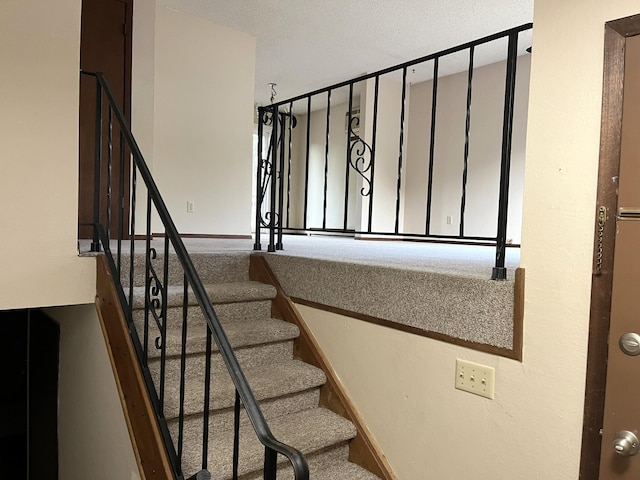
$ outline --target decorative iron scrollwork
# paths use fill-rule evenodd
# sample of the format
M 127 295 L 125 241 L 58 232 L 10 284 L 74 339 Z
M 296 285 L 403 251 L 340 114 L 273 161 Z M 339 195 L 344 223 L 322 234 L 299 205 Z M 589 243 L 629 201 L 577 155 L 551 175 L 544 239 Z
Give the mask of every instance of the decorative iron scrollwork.
M 353 128 L 350 129 L 351 140 L 349 146 L 349 165 L 362 177 L 366 184 L 360 189 L 361 196 L 365 197 L 371 195 L 371 184 L 370 173 L 372 169 L 373 162 L 372 164 L 373 153 L 371 147 L 358 135 L 354 133 Z M 351 126 L 354 127 L 354 120 L 359 120 L 359 118 L 355 117 L 351 119 Z
M 150 248 L 147 254 L 147 260 L 149 275 L 147 279 L 145 294 L 145 303 L 148 307 L 148 310 L 151 314 L 159 331 L 162 332 L 164 323 L 166 320 L 166 312 L 164 299 L 166 298 L 166 289 L 156 271 L 151 261 L 157 259 L 157 252 L 155 248 Z M 161 349 L 163 344 L 162 335 L 158 335 L 154 341 L 155 349 Z

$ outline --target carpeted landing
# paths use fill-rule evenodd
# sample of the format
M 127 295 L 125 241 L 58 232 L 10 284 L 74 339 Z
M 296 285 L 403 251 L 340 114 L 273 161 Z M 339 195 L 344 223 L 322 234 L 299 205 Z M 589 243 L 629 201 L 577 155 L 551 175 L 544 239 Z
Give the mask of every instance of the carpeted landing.
M 371 480 L 379 477 L 348 461 L 348 443 L 356 434 L 355 427 L 348 421 L 319 405 L 319 389 L 326 381 L 324 372 L 293 358 L 293 342 L 299 333 L 295 325 L 271 318 L 271 302 L 276 292 L 271 286 L 249 281 L 249 252 L 196 253 L 192 257 L 232 346 L 273 433 L 277 439 L 302 451 L 310 464 L 311 478 L 315 480 Z M 183 410 L 184 417 L 183 432 L 182 467 L 186 479 L 201 469 L 202 457 L 206 332 L 204 319 L 192 295 L 188 295 L 189 308 L 185 331 L 183 327 L 183 277 L 172 255 L 169 263 L 167 296 L 166 339 L 163 346 L 159 338 L 159 327 L 152 314 L 145 325 L 142 256 L 135 255 L 134 321 L 137 331 L 148 352 L 149 370 L 164 404 L 165 415 L 177 450 L 179 434 L 181 350 L 182 338 L 187 338 Z M 211 396 L 209 424 L 208 468 L 214 479 L 232 479 L 233 430 L 235 391 L 215 343 L 211 355 Z M 264 447 L 260 444 L 244 411 L 241 415 L 239 469 L 239 478 L 259 480 L 264 459 Z M 293 479 L 293 474 L 285 458 L 279 455 L 278 479 Z M 163 278 L 163 257 L 159 256 L 153 262 L 158 278 Z M 163 367 L 161 360 L 162 351 L 166 357 Z M 122 278 L 128 281 L 128 274 L 123 271 Z

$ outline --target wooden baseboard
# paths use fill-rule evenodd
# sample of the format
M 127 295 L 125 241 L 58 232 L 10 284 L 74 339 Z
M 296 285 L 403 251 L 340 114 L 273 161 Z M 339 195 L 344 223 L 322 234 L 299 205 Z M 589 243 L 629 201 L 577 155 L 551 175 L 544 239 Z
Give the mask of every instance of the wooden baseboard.
M 96 305 L 107 347 L 135 456 L 138 463 L 139 471 L 143 479 L 172 479 L 173 475 L 151 402 L 144 383 L 143 377 L 128 330 L 125 317 L 119 303 L 115 287 L 104 255 L 97 255 L 97 288 Z
M 285 293 L 263 256 L 252 254 L 250 258 L 250 279 L 273 285 L 277 291 L 276 297 L 272 303 L 272 316 L 296 324 L 300 330 L 300 335 L 294 344 L 294 356 L 323 370 L 327 378 L 327 382 L 320 390 L 320 404 L 349 420 L 354 424 L 357 430 L 357 436 L 350 442 L 349 455 L 349 460 L 365 468 L 385 480 L 398 480 L 384 454 L 372 435 L 357 408 L 351 401 L 331 364 L 323 353 L 317 341 L 290 299 Z

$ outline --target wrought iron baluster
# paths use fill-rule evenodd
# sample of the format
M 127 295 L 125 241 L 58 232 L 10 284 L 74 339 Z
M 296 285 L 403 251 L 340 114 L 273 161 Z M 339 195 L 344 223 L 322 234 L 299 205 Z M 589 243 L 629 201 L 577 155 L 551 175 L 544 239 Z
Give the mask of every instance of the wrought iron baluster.
M 291 183 L 292 152 L 293 143 L 292 138 L 292 131 L 295 125 L 294 126 L 295 119 L 293 113 L 293 101 L 289 105 L 289 111 L 288 136 L 289 140 L 288 145 L 288 155 L 287 178 L 286 221 L 286 227 L 289 228 L 290 224 Z
M 306 131 L 305 161 L 305 172 L 304 195 L 303 229 L 307 229 L 308 200 L 309 169 L 310 151 L 310 136 L 311 114 L 311 105 L 312 97 L 308 95 L 307 104 Z
M 133 309 L 134 274 L 135 240 L 136 203 L 137 173 L 137 169 L 135 161 L 132 170 L 131 187 L 131 201 L 130 240 L 130 259 L 129 282 L 129 307 L 131 314 Z
M 106 195 L 107 199 L 106 204 L 106 214 L 107 218 L 106 223 L 106 230 L 107 238 L 111 239 L 111 219 L 112 209 L 111 205 L 112 195 L 112 179 L 113 157 L 113 118 L 111 106 L 109 104 L 108 113 L 108 131 L 107 154 L 107 190 Z
M 94 220 L 93 237 L 91 248 L 92 252 L 100 252 L 100 241 L 97 226 L 100 222 L 101 171 L 102 165 L 102 127 L 103 123 L 102 114 L 102 87 L 100 82 L 96 80 L 96 108 L 94 145 L 95 149 L 94 178 L 94 189 L 93 222 Z
M 371 150 L 372 148 L 371 157 L 371 168 L 369 204 L 368 221 L 368 233 L 372 233 L 373 208 L 374 196 L 375 162 L 377 138 L 378 105 L 379 91 L 379 76 L 375 76 L 374 97 L 374 107 L 373 120 L 372 135 Z
M 161 410 L 164 414 L 164 406 L 166 378 L 166 334 L 167 322 L 168 300 L 169 279 L 168 275 L 169 269 L 169 237 L 165 232 L 164 240 L 163 275 L 163 288 L 160 330 L 160 347 L 156 343 L 156 348 L 160 348 L 161 352 L 160 365 L 160 404 Z
M 184 287 L 183 292 L 182 332 L 181 343 L 180 368 L 179 403 L 178 436 L 178 454 L 180 474 L 182 474 L 182 466 L 184 435 L 184 411 L 185 391 L 186 369 L 186 363 L 187 331 L 188 325 L 187 321 L 188 315 L 188 307 L 189 303 L 188 299 L 189 283 L 186 273 L 183 273 L 183 283 Z
M 278 180 L 278 212 L 277 235 L 276 250 L 283 250 L 283 241 L 284 207 L 284 187 L 285 165 L 285 144 L 286 130 L 285 128 L 286 118 L 285 114 L 278 113 L 277 117 L 279 122 L 281 123 L 280 132 L 280 136 L 278 143 L 280 162 L 280 168 L 277 176 Z
M 124 234 L 124 180 L 125 176 L 124 167 L 124 155 L 125 151 L 123 134 L 120 128 L 119 139 L 119 186 L 118 199 L 119 197 L 118 214 L 118 226 L 117 249 L 117 266 L 118 278 L 121 278 L 122 241 Z
M 209 428 L 209 427 L 211 378 L 211 362 L 212 340 L 211 332 L 207 323 L 205 324 L 206 334 L 206 347 L 205 368 L 204 389 L 203 434 L 202 457 L 202 469 L 207 471 L 208 461 Z
M 351 152 L 352 122 L 353 98 L 353 83 L 350 83 L 349 88 L 349 94 L 348 111 L 347 115 L 348 119 L 346 137 L 346 156 L 347 156 L 345 164 L 345 194 L 344 207 L 343 228 L 346 232 L 348 223 L 348 211 L 349 193 L 350 167 L 351 161 L 350 157 Z
M 277 452 L 273 450 L 268 447 L 265 447 L 264 470 L 264 480 L 276 480 L 277 462 Z
M 263 199 L 262 169 L 263 159 L 262 155 L 263 145 L 263 132 L 264 124 L 262 107 L 260 107 L 258 111 L 258 137 L 256 157 L 257 157 L 256 174 L 256 190 L 255 223 L 255 233 L 254 250 L 261 250 L 261 231 L 262 217 L 261 213 L 262 209 Z
M 276 211 L 276 193 L 277 184 L 276 180 L 277 174 L 277 143 L 279 122 L 277 118 L 278 113 L 276 108 L 274 107 L 272 111 L 273 122 L 272 120 L 271 151 L 271 176 L 270 195 L 269 239 L 268 252 L 276 252 L 275 236 L 276 222 L 279 212 Z
M 464 226 L 466 202 L 466 193 L 468 169 L 469 147 L 470 134 L 471 116 L 472 88 L 473 79 L 474 53 L 475 48 L 472 45 L 469 50 L 469 61 L 468 74 L 467 93 L 466 108 L 465 131 L 464 157 L 463 159 L 462 190 L 460 208 L 460 214 L 459 233 L 460 237 L 464 237 Z
M 326 230 L 327 216 L 327 201 L 328 179 L 329 146 L 330 132 L 330 121 L 331 99 L 331 90 L 328 90 L 327 95 L 326 129 L 325 142 L 325 151 L 324 174 L 323 197 L 323 217 L 322 228 Z
M 403 167 L 404 134 L 405 121 L 406 99 L 407 71 L 407 67 L 404 67 L 402 77 L 401 113 L 400 120 L 400 128 L 399 151 L 398 163 L 397 180 L 396 207 L 395 214 L 395 220 L 394 233 L 399 234 L 399 223 L 401 200 L 402 177 Z
M 241 405 L 239 393 L 236 388 L 235 392 L 234 415 L 234 434 L 233 457 L 233 480 L 237 480 L 238 478 L 239 450 L 240 438 L 239 439 L 240 431 L 240 409 Z
M 430 236 L 432 208 L 433 180 L 433 173 L 435 157 L 435 146 L 436 130 L 437 108 L 438 78 L 439 61 L 439 57 L 434 58 L 432 91 L 431 112 L 430 138 L 429 153 L 428 175 L 427 192 L 426 212 L 425 235 Z
M 500 188 L 496 245 L 496 261 L 492 273 L 492 280 L 505 280 L 507 276 L 507 271 L 505 267 L 506 253 L 506 242 L 508 215 L 509 183 L 511 155 L 515 94 L 517 59 L 518 31 L 509 34 L 507 69 L 505 84 L 505 95 L 503 119 L 502 147 L 501 156 Z

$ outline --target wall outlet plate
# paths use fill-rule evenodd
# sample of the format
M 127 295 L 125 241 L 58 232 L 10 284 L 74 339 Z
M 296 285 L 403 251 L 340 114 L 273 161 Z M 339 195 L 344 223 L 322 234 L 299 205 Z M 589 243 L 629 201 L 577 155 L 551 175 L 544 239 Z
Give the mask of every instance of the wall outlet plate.
M 495 368 L 484 365 L 459 359 L 456 359 L 455 388 L 494 400 L 495 376 Z

